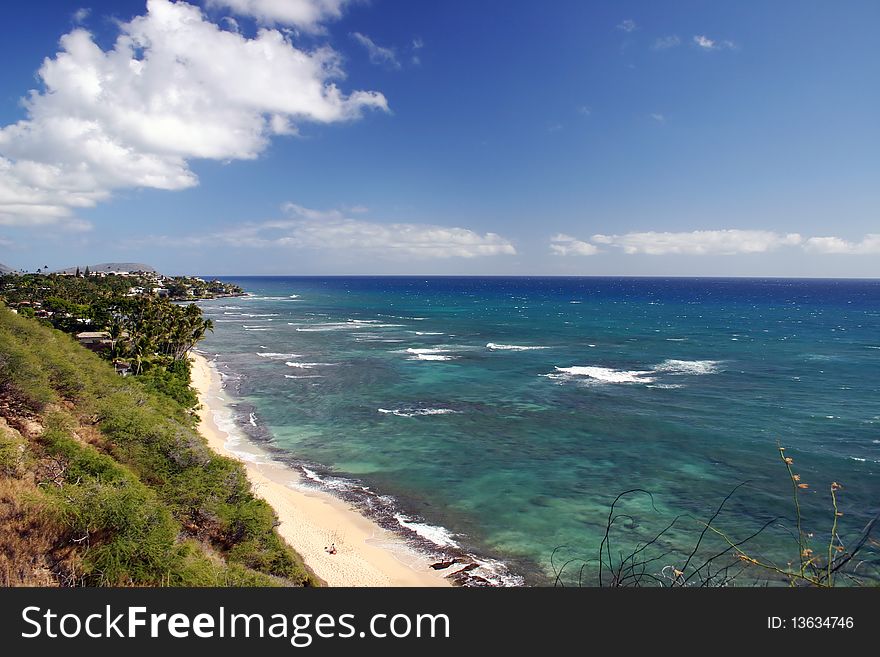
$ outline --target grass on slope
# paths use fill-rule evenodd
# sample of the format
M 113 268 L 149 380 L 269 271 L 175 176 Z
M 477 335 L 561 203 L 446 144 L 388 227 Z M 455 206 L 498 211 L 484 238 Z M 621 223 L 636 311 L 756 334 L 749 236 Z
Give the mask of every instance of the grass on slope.
M 118 377 L 111 366 L 61 332 L 19 316 L 0 306 L 0 447 L 0 585 L 144 585 L 199 586 L 314 585 L 318 583 L 275 531 L 276 516 L 269 505 L 253 496 L 242 465 L 212 452 L 197 431 L 194 418 L 185 405 L 131 377 Z

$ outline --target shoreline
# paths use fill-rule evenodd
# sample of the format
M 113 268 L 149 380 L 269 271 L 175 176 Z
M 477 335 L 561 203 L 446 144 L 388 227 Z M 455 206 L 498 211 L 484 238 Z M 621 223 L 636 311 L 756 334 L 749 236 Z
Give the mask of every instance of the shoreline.
M 278 532 L 301 557 L 310 570 L 330 587 L 447 587 L 453 585 L 442 572 L 430 570 L 430 560 L 409 546 L 405 540 L 367 518 L 344 501 L 326 492 L 306 486 L 301 474 L 292 468 L 273 459 L 264 449 L 244 439 L 240 441 L 219 426 L 215 418 L 218 413 L 229 410 L 228 400 L 223 392 L 219 373 L 203 355 L 192 354 L 192 384 L 200 401 L 198 430 L 213 451 L 242 463 L 252 484 L 253 492 L 271 505 L 279 518 Z M 329 554 L 325 548 L 335 543 L 337 554 Z

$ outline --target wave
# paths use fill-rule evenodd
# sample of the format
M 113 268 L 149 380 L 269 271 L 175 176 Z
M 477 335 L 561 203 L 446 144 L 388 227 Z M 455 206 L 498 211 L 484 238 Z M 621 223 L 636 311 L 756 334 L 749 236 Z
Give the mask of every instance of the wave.
M 406 360 L 431 361 L 447 361 L 454 360 L 455 356 L 446 355 L 451 350 L 440 348 L 409 348 L 401 352 L 411 354 Z
M 455 535 L 445 528 L 441 526 L 436 526 L 417 521 L 400 513 L 397 513 L 393 516 L 400 526 L 413 532 L 422 538 L 440 547 L 449 547 L 458 548 L 459 544 L 453 538 Z
M 455 357 L 446 355 L 438 354 L 417 354 L 410 357 L 406 360 L 431 361 L 450 361 L 455 359 Z
M 388 414 L 400 417 L 411 418 L 411 417 L 454 414 L 458 414 L 462 412 L 446 408 L 416 408 L 388 409 L 380 408 L 376 410 L 383 414 Z
M 287 361 L 285 364 L 289 367 L 297 368 L 302 369 L 312 369 L 316 367 L 330 366 L 335 364 L 331 363 L 311 362 L 301 362 Z
M 686 360 L 668 359 L 648 370 L 619 370 L 607 367 L 597 366 L 584 366 L 556 367 L 556 372 L 544 375 L 548 378 L 562 380 L 571 380 L 577 378 L 585 379 L 605 384 L 655 384 L 647 386 L 654 388 L 678 388 L 683 386 L 676 384 L 655 383 L 659 374 L 677 375 L 706 375 L 716 373 L 719 369 L 720 361 L 708 360 Z
M 289 353 L 264 352 L 258 352 L 257 355 L 262 358 L 282 360 L 297 358 L 301 356 L 299 354 Z
M 689 375 L 703 375 L 716 373 L 721 362 L 712 360 L 684 360 L 668 359 L 654 367 L 654 371 L 672 374 Z
M 550 348 L 545 346 L 529 346 L 515 345 L 499 344 L 491 342 L 486 345 L 488 349 L 495 351 L 521 351 L 540 350 Z
M 351 320 L 344 322 L 334 322 L 320 323 L 305 325 L 294 323 L 287 323 L 296 327 L 295 331 L 302 332 L 323 332 L 353 329 L 374 328 L 392 328 L 401 327 L 404 325 L 398 324 L 378 323 L 373 320 Z
M 251 412 L 248 419 L 250 425 L 254 427 L 258 426 L 255 413 Z
M 646 371 L 623 371 L 605 367 L 591 366 L 574 366 L 565 368 L 556 367 L 558 374 L 545 375 L 551 378 L 583 377 L 604 383 L 617 384 L 646 383 L 652 383 L 655 379 L 649 375 L 654 373 L 650 370 Z
M 244 330 L 249 331 L 267 331 L 271 330 L 270 328 L 266 327 L 253 327 L 243 326 Z
M 413 331 L 414 335 L 425 336 L 445 335 L 445 333 L 441 332 L 433 332 L 417 331 Z
M 323 375 L 304 375 L 300 376 L 292 375 L 285 374 L 284 377 L 288 379 L 305 379 L 324 378 Z

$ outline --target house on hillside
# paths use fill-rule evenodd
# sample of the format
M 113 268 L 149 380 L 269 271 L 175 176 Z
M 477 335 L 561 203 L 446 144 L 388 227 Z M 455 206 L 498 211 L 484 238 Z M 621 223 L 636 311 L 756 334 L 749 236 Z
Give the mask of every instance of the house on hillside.
M 76 340 L 83 346 L 93 351 L 101 351 L 108 349 L 112 346 L 112 342 L 110 338 L 110 334 L 106 331 L 86 331 L 75 334 Z

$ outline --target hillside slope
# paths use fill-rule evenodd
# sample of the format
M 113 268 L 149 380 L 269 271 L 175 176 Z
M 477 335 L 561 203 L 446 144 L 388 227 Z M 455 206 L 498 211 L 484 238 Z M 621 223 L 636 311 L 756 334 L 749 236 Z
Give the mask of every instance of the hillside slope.
M 318 583 L 274 530 L 276 515 L 266 503 L 254 497 L 241 464 L 211 452 L 196 430 L 193 414 L 170 397 L 146 389 L 136 378 L 116 376 L 113 367 L 60 332 L 14 314 L 0 304 L 0 586 L 32 585 L 65 586 L 219 586 L 314 585 Z

